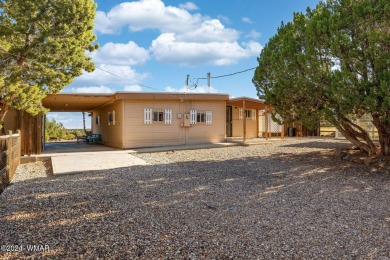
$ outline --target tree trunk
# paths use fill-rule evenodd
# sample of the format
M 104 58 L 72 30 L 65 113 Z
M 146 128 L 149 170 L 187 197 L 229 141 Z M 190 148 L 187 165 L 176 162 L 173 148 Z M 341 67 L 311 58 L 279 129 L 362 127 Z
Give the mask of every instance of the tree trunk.
M 0 101 L 0 135 L 4 135 L 5 133 L 4 124 L 4 120 L 9 108 L 9 106 L 5 104 L 2 104 Z
M 353 123 L 352 121 L 345 117 L 340 117 L 338 121 L 340 123 L 336 127 L 344 136 L 345 138 L 353 144 L 357 146 L 364 151 L 368 153 L 369 156 L 377 154 L 376 153 L 376 147 L 365 130 L 359 126 Z
M 379 141 L 381 149 L 381 155 L 386 156 L 390 156 L 390 122 L 388 121 L 390 117 L 390 111 L 387 115 L 384 120 L 381 120 L 380 116 L 376 114 L 372 114 L 373 119 L 373 123 L 377 129 L 378 131 Z

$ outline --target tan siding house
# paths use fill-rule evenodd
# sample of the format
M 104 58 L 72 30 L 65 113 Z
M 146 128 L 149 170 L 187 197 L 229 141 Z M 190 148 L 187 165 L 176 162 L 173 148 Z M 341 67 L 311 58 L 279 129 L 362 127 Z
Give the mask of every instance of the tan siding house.
M 207 94 L 159 93 L 133 93 L 117 92 L 114 96 L 113 101 L 105 104 L 91 111 L 92 117 L 92 133 L 101 134 L 102 143 L 108 146 L 124 149 L 129 148 L 192 144 L 221 142 L 225 141 L 226 131 L 225 127 L 226 117 L 226 102 L 229 97 L 224 94 Z

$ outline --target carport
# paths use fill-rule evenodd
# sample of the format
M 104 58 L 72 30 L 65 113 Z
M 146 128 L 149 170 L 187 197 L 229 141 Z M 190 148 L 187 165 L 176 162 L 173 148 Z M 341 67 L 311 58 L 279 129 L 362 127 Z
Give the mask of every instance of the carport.
M 280 138 L 284 139 L 284 131 L 282 126 L 272 121 L 270 114 L 271 106 L 265 104 L 263 101 L 246 97 L 239 97 L 237 98 L 233 98 L 227 101 L 226 114 L 226 134 L 227 138 L 231 137 L 242 138 L 244 143 L 248 137 L 257 138 L 263 138 L 267 139 L 271 137 L 271 135 L 276 134 L 280 135 Z
M 49 109 L 51 113 L 52 112 L 90 112 L 96 108 L 103 107 L 110 104 L 115 101 L 115 94 L 104 94 L 84 93 L 80 94 L 70 93 L 62 93 L 59 95 L 48 95 L 43 99 L 42 103 L 44 107 Z M 84 143 L 69 142 L 53 143 L 45 143 L 44 138 L 42 138 L 43 144 L 42 146 L 46 153 L 79 152 L 82 151 L 104 151 L 110 148 L 99 145 L 88 145 Z M 47 119 L 44 115 L 43 122 Z M 43 131 L 43 137 L 45 134 L 45 128 Z

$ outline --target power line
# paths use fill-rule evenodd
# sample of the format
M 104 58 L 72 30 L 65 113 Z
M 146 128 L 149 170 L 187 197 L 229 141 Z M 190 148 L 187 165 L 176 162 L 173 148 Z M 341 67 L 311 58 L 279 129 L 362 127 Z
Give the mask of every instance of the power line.
M 122 77 L 109 71 L 99 68 L 100 67 L 95 67 L 95 68 L 105 72 L 113 75 L 118 77 L 122 78 Z
M 231 76 L 242 73 L 252 70 L 256 69 L 258 67 L 254 67 L 252 68 L 251 68 L 244 70 L 228 74 L 216 76 L 212 76 L 210 77 L 211 79 L 218 78 L 226 77 Z M 193 78 L 197 80 L 202 79 L 210 79 L 207 77 L 203 77 L 205 78 L 200 77 L 198 78 Z
M 156 90 L 166 95 L 175 97 L 175 98 L 180 100 L 181 98 L 176 95 L 167 93 L 166 92 L 165 90 L 160 89 L 152 87 L 142 84 L 136 84 L 142 87 L 148 88 L 149 89 Z M 107 70 L 102 69 L 98 67 L 95 67 L 98 69 L 105 72 L 118 77 L 123 78 L 122 76 L 118 75 Z M 184 92 L 183 94 L 185 94 Z

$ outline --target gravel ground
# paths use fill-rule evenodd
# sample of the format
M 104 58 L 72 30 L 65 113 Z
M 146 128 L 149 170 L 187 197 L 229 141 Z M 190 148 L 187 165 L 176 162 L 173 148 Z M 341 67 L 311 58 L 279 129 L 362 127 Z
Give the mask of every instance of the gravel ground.
M 390 172 L 388 167 L 367 166 L 339 159 L 334 149 L 349 146 L 342 142 L 323 139 L 297 139 L 289 141 L 243 147 L 232 147 L 144 154 L 136 155 L 151 164 L 111 170 L 98 171 L 64 176 L 46 177 L 45 165 L 41 163 L 23 165 L 18 170 L 15 182 L 0 195 L 0 226 L 1 234 L 2 256 L 7 259 L 33 258 L 92 259 L 184 259 L 292 259 L 312 258 L 335 259 L 390 259 Z M 31 245 L 35 245 L 36 252 L 31 252 Z M 12 249 L 20 252 L 5 252 Z

